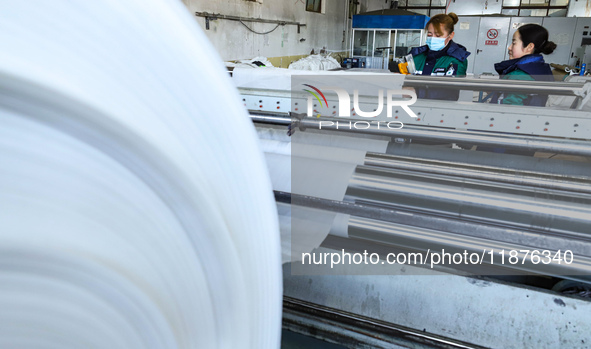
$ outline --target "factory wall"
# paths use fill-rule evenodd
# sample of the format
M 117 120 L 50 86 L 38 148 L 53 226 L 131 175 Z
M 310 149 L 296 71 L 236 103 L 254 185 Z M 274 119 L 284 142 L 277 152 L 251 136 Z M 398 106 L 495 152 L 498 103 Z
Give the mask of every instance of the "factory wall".
M 452 0 L 449 4 L 448 12 L 454 12 L 459 15 L 472 15 L 493 14 L 497 14 L 501 12 L 502 0 L 497 1 L 493 0 L 488 1 L 484 0 Z M 390 1 L 380 0 L 359 0 L 360 4 L 360 12 L 386 9 L 390 9 Z M 413 1 L 409 0 L 409 5 L 413 5 Z M 426 3 L 423 1 L 418 1 L 417 3 Z
M 477 15 L 496 14 L 500 14 L 502 9 L 502 0 L 492 0 L 488 1 L 484 0 L 480 0 L 476 1 L 472 0 L 456 0 L 450 2 L 448 8 L 448 12 L 453 12 L 459 15 Z
M 569 2 L 569 6 L 567 16 L 572 17 L 590 17 L 591 15 L 591 0 L 570 0 Z
M 448 12 L 454 12 L 459 15 L 475 15 L 500 14 L 502 10 L 502 0 L 448 0 Z M 591 0 L 570 0 L 568 9 L 567 16 L 572 17 L 591 17 Z M 359 0 L 360 4 L 360 12 L 377 10 L 390 8 L 390 1 L 380 0 Z M 419 3 L 425 3 L 425 1 L 418 1 L 408 0 L 408 4 Z
M 380 0 L 358 0 L 359 4 L 359 8 L 358 13 L 363 13 L 363 12 L 379 10 L 385 9 L 389 9 L 390 7 L 390 1 Z
M 210 30 L 205 30 L 205 18 L 195 16 L 195 20 L 204 30 L 206 34 L 218 51 L 222 59 L 227 61 L 252 58 L 262 56 L 269 58 L 274 65 L 286 67 L 292 62 L 313 52 L 317 53 L 323 49 L 329 52 L 342 52 L 349 49 L 350 33 L 350 21 L 348 17 L 348 0 L 338 0 L 324 1 L 324 8 L 322 14 L 305 11 L 305 0 L 290 1 L 278 0 L 260 0 L 256 1 L 238 0 L 214 1 L 205 0 L 182 0 L 191 13 L 199 12 L 276 20 L 294 21 L 306 24 L 298 35 L 297 26 L 291 25 L 280 26 L 271 33 L 262 35 L 251 32 L 240 22 L 221 19 L 210 21 Z M 449 4 L 448 11 L 464 15 L 500 14 L 503 0 L 452 0 Z M 591 0 L 570 1 L 568 12 L 568 16 L 585 17 L 591 16 Z M 390 2 L 383 0 L 359 0 L 358 13 L 390 8 Z M 252 29 L 259 32 L 266 32 L 274 28 L 275 24 L 244 22 Z
M 338 0 L 324 1 L 323 13 L 306 12 L 305 7 L 305 1 L 301 0 L 286 1 L 282 0 L 259 0 L 259 2 L 242 0 L 213 1 L 207 0 L 182 0 L 191 13 L 204 12 L 253 18 L 293 21 L 306 24 L 298 35 L 296 25 L 279 26 L 274 32 L 263 35 L 256 34 L 250 31 L 240 22 L 221 19 L 210 21 L 210 29 L 206 31 L 205 18 L 194 16 L 196 20 L 216 48 L 222 59 L 227 61 L 252 58 L 257 56 L 276 57 L 270 61 L 280 63 L 285 67 L 291 61 L 308 54 L 313 50 L 317 53 L 322 49 L 329 51 L 343 51 L 347 48 L 346 28 L 351 27 L 346 15 L 348 0 Z M 266 32 L 274 28 L 276 24 L 245 22 L 248 27 L 259 32 Z

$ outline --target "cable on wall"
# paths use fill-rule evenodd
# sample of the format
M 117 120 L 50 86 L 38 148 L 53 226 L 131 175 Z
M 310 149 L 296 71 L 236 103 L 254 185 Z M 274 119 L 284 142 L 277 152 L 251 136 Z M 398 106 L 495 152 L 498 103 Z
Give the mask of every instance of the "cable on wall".
M 279 25 L 283 26 L 288 25 L 294 25 L 298 27 L 297 32 L 300 33 L 301 27 L 305 27 L 307 25 L 299 22 L 291 21 L 276 20 L 256 18 L 251 18 L 236 16 L 228 15 L 216 14 L 205 12 L 195 12 L 195 16 L 204 17 L 205 19 L 206 30 L 210 30 L 209 24 L 211 20 L 216 20 L 221 19 L 237 21 L 241 22 L 242 24 L 246 26 L 243 22 L 250 22 L 267 23 L 278 24 L 272 31 L 265 33 L 259 33 L 255 31 L 248 27 L 247 28 L 252 31 L 258 34 L 266 34 L 271 32 L 275 30 Z
M 278 23 L 272 30 L 265 32 L 258 32 L 249 27 L 241 20 L 239 20 L 240 23 L 250 31 L 256 34 L 263 35 L 268 34 L 276 30 L 281 24 Z

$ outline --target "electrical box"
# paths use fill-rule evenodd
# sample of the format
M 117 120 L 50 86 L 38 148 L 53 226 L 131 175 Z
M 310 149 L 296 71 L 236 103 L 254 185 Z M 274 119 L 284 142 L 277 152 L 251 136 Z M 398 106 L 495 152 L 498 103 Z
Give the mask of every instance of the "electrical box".
M 480 23 L 478 32 L 477 45 L 475 55 L 474 74 L 489 73 L 494 75 L 498 75 L 494 69 L 494 64 L 505 60 L 505 54 L 507 49 L 509 30 L 511 18 L 507 17 L 482 17 Z
M 583 63 L 590 64 L 591 56 L 585 54 L 586 50 L 585 46 L 591 45 L 591 18 L 585 17 L 585 18 L 579 16 L 576 20 L 576 25 L 575 30 L 572 41 L 570 65 L 579 65 Z
M 461 16 L 455 27 L 454 41 L 466 47 L 471 54 L 468 58 L 468 73 L 479 75 L 484 73 L 497 74 L 494 70 L 494 64 L 509 59 L 508 50 L 513 35 L 519 26 L 529 23 L 541 24 L 549 31 L 549 40 L 555 42 L 557 47 L 551 55 L 544 55 L 544 59 L 548 63 L 566 64 L 576 66 L 582 63 L 591 64 L 591 48 L 586 48 L 591 46 L 591 18 L 573 17 L 515 17 Z
M 576 26 L 576 18 L 570 17 L 571 18 L 563 17 L 544 17 L 542 24 L 549 32 L 549 40 L 555 43 L 557 47 L 553 53 L 549 55 L 544 55 L 544 58 L 547 63 L 553 63 L 567 65 L 571 64 L 571 48 L 573 44 L 573 39 Z
M 455 42 L 466 47 L 467 51 L 471 53 L 468 57 L 468 64 L 466 73 L 470 74 L 474 73 L 474 69 L 477 45 L 477 37 L 474 33 L 478 33 L 481 17 L 475 16 L 460 16 L 458 22 L 455 26 L 454 31 L 455 32 L 453 40 Z
M 345 58 L 342 63 L 342 67 L 350 69 L 351 68 L 360 68 L 360 58 L 350 57 L 352 58 Z

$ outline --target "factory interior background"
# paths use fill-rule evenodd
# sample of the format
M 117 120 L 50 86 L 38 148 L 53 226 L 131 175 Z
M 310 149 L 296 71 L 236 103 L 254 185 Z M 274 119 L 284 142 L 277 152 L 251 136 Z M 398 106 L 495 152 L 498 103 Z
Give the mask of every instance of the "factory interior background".
M 51 2 L 0 2 L 0 310 L 0 348 L 270 348 L 591 348 L 591 0 L 100 0 L 80 3 L 59 0 Z

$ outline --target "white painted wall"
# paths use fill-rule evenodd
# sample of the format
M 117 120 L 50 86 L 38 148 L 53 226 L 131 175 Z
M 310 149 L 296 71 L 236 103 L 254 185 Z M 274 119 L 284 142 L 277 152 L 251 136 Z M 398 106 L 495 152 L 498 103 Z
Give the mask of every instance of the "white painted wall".
M 227 20 L 210 21 L 210 30 L 205 30 L 205 18 L 194 16 L 196 20 L 217 49 L 223 60 L 247 59 L 258 56 L 274 57 L 307 54 L 313 49 L 317 52 L 324 47 L 328 50 L 341 51 L 345 50 L 347 41 L 343 42 L 343 31 L 351 25 L 345 16 L 348 0 L 335 0 L 325 1 L 325 10 L 323 14 L 314 13 L 305 11 L 305 0 L 262 0 L 262 3 L 240 0 L 213 1 L 209 0 L 182 0 L 191 13 L 204 12 L 245 17 L 300 22 L 308 26 L 301 28 L 301 33 L 297 34 L 297 26 L 290 25 L 280 26 L 272 33 L 264 35 L 257 35 L 247 30 L 240 22 Z M 265 32 L 274 28 L 275 24 L 244 22 L 251 28 L 259 32 Z M 301 38 L 306 40 L 300 43 Z
M 496 14 L 500 14 L 502 9 L 502 0 L 459 0 L 451 0 L 451 3 L 449 3 L 448 12 L 453 12 L 459 15 L 473 15 Z
M 591 0 L 570 0 L 568 9 L 567 16 L 572 17 L 591 17 Z
M 390 7 L 390 0 L 386 1 L 387 0 L 358 0 L 360 3 L 360 13 L 365 12 L 379 10 L 385 9 L 389 9 Z
M 448 4 L 448 12 L 454 12 L 459 15 L 473 15 L 496 14 L 500 14 L 502 9 L 502 0 L 447 0 Z M 591 0 L 569 0 L 568 17 L 591 17 Z M 390 0 L 386 4 L 385 0 L 360 0 L 361 11 L 370 11 L 390 8 L 389 7 Z M 408 0 L 408 4 L 412 5 L 415 0 Z M 419 2 L 424 3 L 424 1 Z
M 447 0 L 449 4 L 448 12 L 454 12 L 459 15 L 471 15 L 494 14 L 500 14 L 502 7 L 502 0 L 454 0 Z M 386 1 L 387 0 L 360 0 L 361 10 L 374 11 L 372 10 L 388 9 L 390 6 L 390 0 Z M 413 6 L 413 0 L 408 0 L 408 5 Z M 424 1 L 420 1 L 420 3 L 424 3 Z

